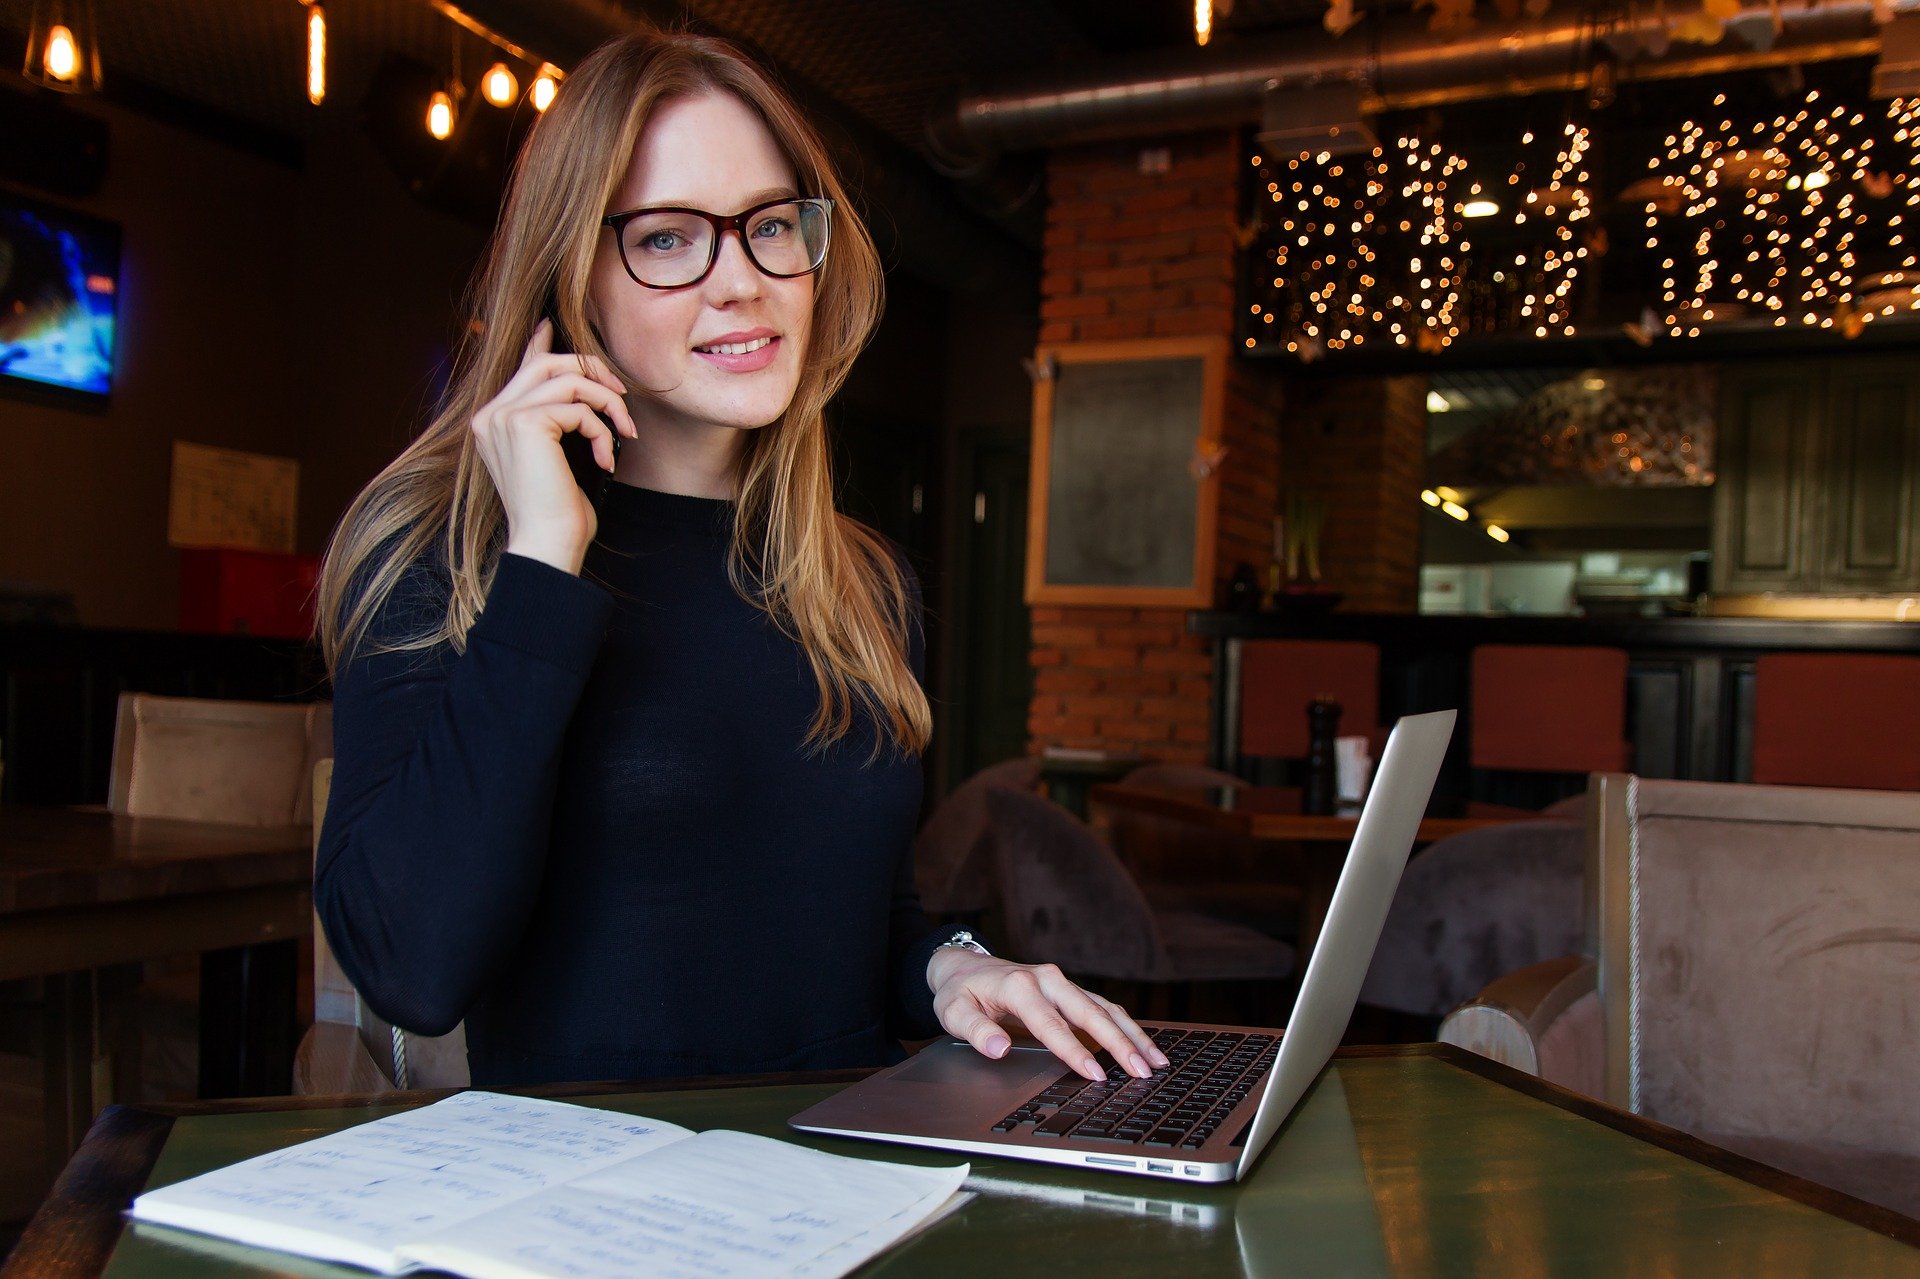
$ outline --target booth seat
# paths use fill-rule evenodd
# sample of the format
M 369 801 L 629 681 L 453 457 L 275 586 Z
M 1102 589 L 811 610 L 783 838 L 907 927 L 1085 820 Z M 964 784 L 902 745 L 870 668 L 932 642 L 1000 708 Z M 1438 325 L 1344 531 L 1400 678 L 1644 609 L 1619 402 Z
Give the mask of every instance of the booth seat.
M 1592 778 L 1584 954 L 1546 961 L 1499 979 L 1445 1020 L 1439 1038 L 1692 1134 L 1701 1139 L 1907 1215 L 1920 1217 L 1920 929 L 1920 794 L 1651 780 L 1612 773 Z

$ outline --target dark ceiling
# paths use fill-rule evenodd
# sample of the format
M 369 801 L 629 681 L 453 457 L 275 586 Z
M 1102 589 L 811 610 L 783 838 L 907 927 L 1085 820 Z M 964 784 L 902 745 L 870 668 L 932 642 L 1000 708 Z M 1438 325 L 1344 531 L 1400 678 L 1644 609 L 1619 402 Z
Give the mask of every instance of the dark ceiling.
M 905 146 L 922 151 L 924 120 L 940 102 L 958 90 L 1009 72 L 1059 66 L 1083 67 L 1089 58 L 1192 45 L 1190 0 L 976 0 L 966 4 L 895 0 L 629 0 L 624 7 L 637 16 L 662 17 L 735 37 L 756 47 L 791 77 L 824 93 Z M 316 109 L 304 95 L 304 15 L 299 0 L 94 0 L 106 77 L 124 76 L 169 95 L 298 139 L 323 129 L 328 113 L 353 111 L 385 56 L 396 52 L 437 67 L 451 64 L 454 26 L 425 0 L 328 0 L 330 99 Z M 1322 0 L 1239 0 L 1218 23 L 1218 40 L 1316 20 Z M 6 61 L 16 67 L 35 0 L 0 0 L 0 30 L 9 33 Z M 469 82 L 492 56 L 478 38 L 461 37 L 461 54 Z

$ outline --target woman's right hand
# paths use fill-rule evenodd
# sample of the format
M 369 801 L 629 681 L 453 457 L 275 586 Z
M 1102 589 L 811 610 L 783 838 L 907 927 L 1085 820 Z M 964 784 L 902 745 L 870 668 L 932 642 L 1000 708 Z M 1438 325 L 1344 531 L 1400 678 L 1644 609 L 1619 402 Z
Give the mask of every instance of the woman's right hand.
M 533 331 L 518 371 L 496 396 L 475 413 L 471 425 L 477 448 L 500 496 L 508 524 L 507 551 L 540 560 L 577 575 L 597 528 L 597 518 L 588 497 L 575 480 L 559 441 L 570 430 L 591 441 L 594 460 L 608 471 L 614 469 L 613 437 L 600 413 L 631 440 L 638 434 L 623 398 L 626 389 L 605 364 L 592 356 L 552 353 L 553 323 L 544 317 Z

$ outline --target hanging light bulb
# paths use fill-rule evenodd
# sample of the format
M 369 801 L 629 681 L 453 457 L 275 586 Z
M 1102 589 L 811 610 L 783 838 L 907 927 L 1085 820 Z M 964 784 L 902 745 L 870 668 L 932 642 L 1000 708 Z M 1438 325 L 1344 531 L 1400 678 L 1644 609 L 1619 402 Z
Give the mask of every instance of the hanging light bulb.
M 503 108 L 512 106 L 518 100 L 519 88 L 518 80 L 504 62 L 495 62 L 482 78 L 482 94 L 490 104 Z
M 455 106 L 452 98 L 445 90 L 435 91 L 430 101 L 427 117 L 427 127 L 430 134 L 438 140 L 446 140 L 453 131 L 455 120 Z
M 550 106 L 557 92 L 560 73 L 550 64 L 543 64 L 530 89 L 530 99 L 536 111 L 543 112 Z
M 1212 29 L 1212 0 L 1195 0 L 1194 11 L 1194 22 L 1196 44 L 1203 47 L 1209 43 Z
M 93 0 L 45 0 L 34 5 L 22 74 L 38 83 L 63 92 L 78 93 L 98 91 L 101 79 L 97 34 L 93 13 Z
M 78 53 L 72 32 L 65 25 L 54 25 L 49 31 L 45 46 L 44 63 L 47 74 L 57 80 L 69 83 L 74 79 L 78 69 Z
M 457 23 L 451 34 L 450 51 L 450 75 L 444 88 L 435 92 L 430 98 L 427 116 L 428 132 L 437 140 L 447 140 L 454 130 L 458 112 L 458 105 L 465 95 L 465 82 L 462 67 L 461 25 Z
M 307 60 L 307 91 L 310 102 L 315 105 L 322 104 L 326 92 L 325 60 L 326 46 L 326 30 L 324 8 L 315 0 L 305 0 L 308 9 L 307 26 L 308 39 Z

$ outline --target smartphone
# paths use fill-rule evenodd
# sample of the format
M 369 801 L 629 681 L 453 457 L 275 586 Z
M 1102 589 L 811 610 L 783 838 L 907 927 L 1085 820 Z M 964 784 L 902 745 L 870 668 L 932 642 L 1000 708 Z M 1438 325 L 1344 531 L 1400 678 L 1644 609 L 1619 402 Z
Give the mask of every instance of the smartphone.
M 577 431 L 568 431 L 561 437 L 561 445 L 576 482 L 592 502 L 598 504 L 609 476 L 594 459 L 591 442 Z M 558 318 L 556 308 L 549 304 L 544 313 L 552 326 L 552 351 L 557 354 L 574 354 L 575 349 Z M 622 439 L 617 430 L 609 426 L 614 455 L 617 462 Z M 607 420 L 596 410 L 594 414 L 605 425 Z

